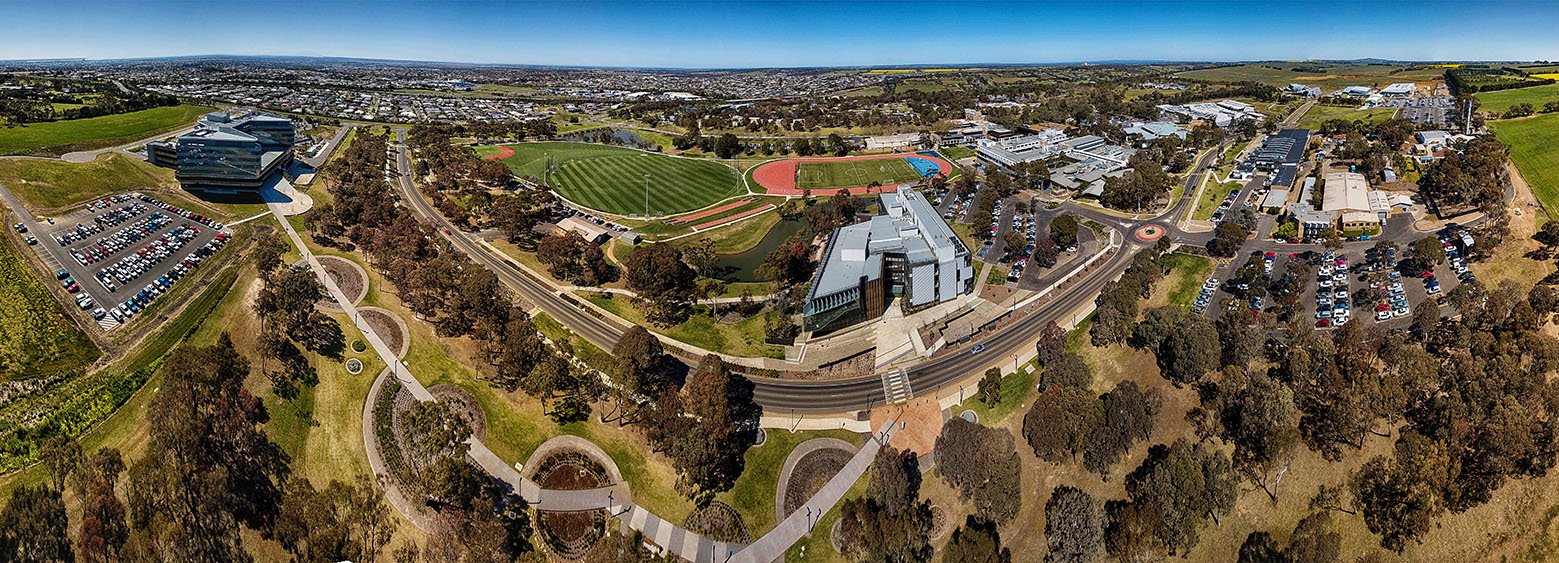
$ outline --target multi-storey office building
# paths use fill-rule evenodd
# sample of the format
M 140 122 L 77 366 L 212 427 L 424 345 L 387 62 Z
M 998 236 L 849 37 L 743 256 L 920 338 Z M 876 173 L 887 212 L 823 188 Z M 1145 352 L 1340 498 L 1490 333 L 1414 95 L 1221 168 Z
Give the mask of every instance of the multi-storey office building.
M 150 163 L 176 168 L 175 176 L 185 189 L 220 192 L 258 191 L 270 175 L 282 169 L 292 161 L 295 128 L 288 118 L 262 113 L 251 113 L 234 116 L 224 112 L 213 112 L 204 116 L 193 131 L 179 136 L 174 143 L 149 143 L 146 152 Z
M 902 185 L 897 191 L 879 195 L 882 213 L 867 221 L 836 229 L 825 251 L 824 262 L 815 274 L 803 311 L 805 329 L 814 333 L 825 333 L 881 316 L 895 297 L 902 297 L 906 310 L 914 311 L 956 298 L 973 291 L 973 270 L 970 252 L 921 193 Z

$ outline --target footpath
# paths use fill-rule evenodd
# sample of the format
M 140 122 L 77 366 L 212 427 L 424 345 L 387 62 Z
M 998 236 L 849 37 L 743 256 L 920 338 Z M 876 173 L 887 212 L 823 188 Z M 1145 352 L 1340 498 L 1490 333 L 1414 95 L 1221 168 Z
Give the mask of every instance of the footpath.
M 545 490 L 505 462 L 489 449 L 482 440 L 473 437 L 467 440 L 469 457 L 486 472 L 510 485 L 526 501 L 541 509 L 554 508 L 570 511 L 604 509 L 619 519 L 622 525 L 641 532 L 646 539 L 685 560 L 700 563 L 735 561 L 766 563 L 780 559 L 788 548 L 810 531 L 816 519 L 809 517 L 801 521 L 795 513 L 750 546 L 719 542 L 679 527 L 632 503 L 631 494 L 625 485 L 578 491 Z M 393 377 L 418 401 L 437 400 L 361 316 L 357 308 L 333 280 L 284 216 L 291 207 L 286 203 L 273 201 L 268 204 L 276 219 L 324 287 L 387 366 L 374 386 L 377 390 L 386 378 Z M 891 421 L 806 505 L 821 514 L 833 508 L 869 466 L 877 450 L 891 439 L 898 428 Z M 389 495 L 392 504 L 416 525 L 425 526 L 427 519 L 398 491 Z M 365 442 L 373 441 L 370 405 L 364 410 Z M 382 459 L 370 464 L 384 477 Z M 372 453 L 377 454 L 376 444 L 364 444 Z

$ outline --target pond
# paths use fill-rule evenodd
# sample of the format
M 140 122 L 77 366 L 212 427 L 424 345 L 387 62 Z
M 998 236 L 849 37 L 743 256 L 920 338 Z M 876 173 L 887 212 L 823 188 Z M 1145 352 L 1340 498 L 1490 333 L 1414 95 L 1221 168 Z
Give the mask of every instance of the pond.
M 744 252 L 735 254 L 720 254 L 716 266 L 720 279 L 731 282 L 758 282 L 756 271 L 770 253 L 795 234 L 803 231 L 806 226 L 804 221 L 800 219 L 779 221 L 756 246 Z M 739 225 L 726 228 L 744 228 Z

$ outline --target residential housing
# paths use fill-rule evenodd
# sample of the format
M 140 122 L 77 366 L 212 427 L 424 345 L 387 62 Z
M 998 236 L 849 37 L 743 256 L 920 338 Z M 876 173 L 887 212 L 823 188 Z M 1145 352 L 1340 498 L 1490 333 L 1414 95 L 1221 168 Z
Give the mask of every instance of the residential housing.
M 867 221 L 835 229 L 824 252 L 824 259 L 814 276 L 803 310 L 805 330 L 815 333 L 826 333 L 881 316 L 894 299 L 902 299 L 902 307 L 911 312 L 970 293 L 974 287 L 974 273 L 970 252 L 923 195 L 904 185 L 895 191 L 879 195 L 881 212 Z

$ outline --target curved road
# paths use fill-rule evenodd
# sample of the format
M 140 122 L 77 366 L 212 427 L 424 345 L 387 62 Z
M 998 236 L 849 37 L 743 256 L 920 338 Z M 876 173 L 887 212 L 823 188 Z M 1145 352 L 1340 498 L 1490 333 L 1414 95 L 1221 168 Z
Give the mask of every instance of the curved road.
M 1210 234 L 1184 233 L 1176 228 L 1174 218 L 1184 213 L 1209 162 L 1223 151 L 1213 150 L 1204 155 L 1184 182 L 1186 187 L 1181 199 L 1165 213 L 1147 220 L 1131 220 L 1067 203 L 1061 209 L 1123 231 L 1127 242 L 1109 259 L 1078 277 L 1077 283 L 1052 301 L 981 342 L 986 348 L 981 354 L 956 353 L 930 359 L 907 371 L 912 388 L 921 393 L 971 377 L 989 365 L 1025 351 L 1035 343 L 1041 330 L 1093 299 L 1104 285 L 1122 273 L 1139 247 L 1131 243 L 1130 230 L 1147 223 L 1167 228 L 1172 239 L 1191 244 L 1204 243 Z M 610 351 L 626 327 L 583 310 L 584 306 L 524 272 L 469 238 L 433 208 L 411 182 L 411 160 L 403 141 L 405 129 L 397 129 L 395 149 L 399 191 L 415 214 L 432 225 L 457 248 L 494 273 L 506 286 L 593 344 Z M 868 408 L 884 403 L 882 379 L 877 375 L 845 379 L 821 381 L 801 381 L 749 375 L 755 386 L 754 399 L 767 410 L 803 413 L 834 413 Z M 682 357 L 685 362 L 697 362 L 697 358 Z

